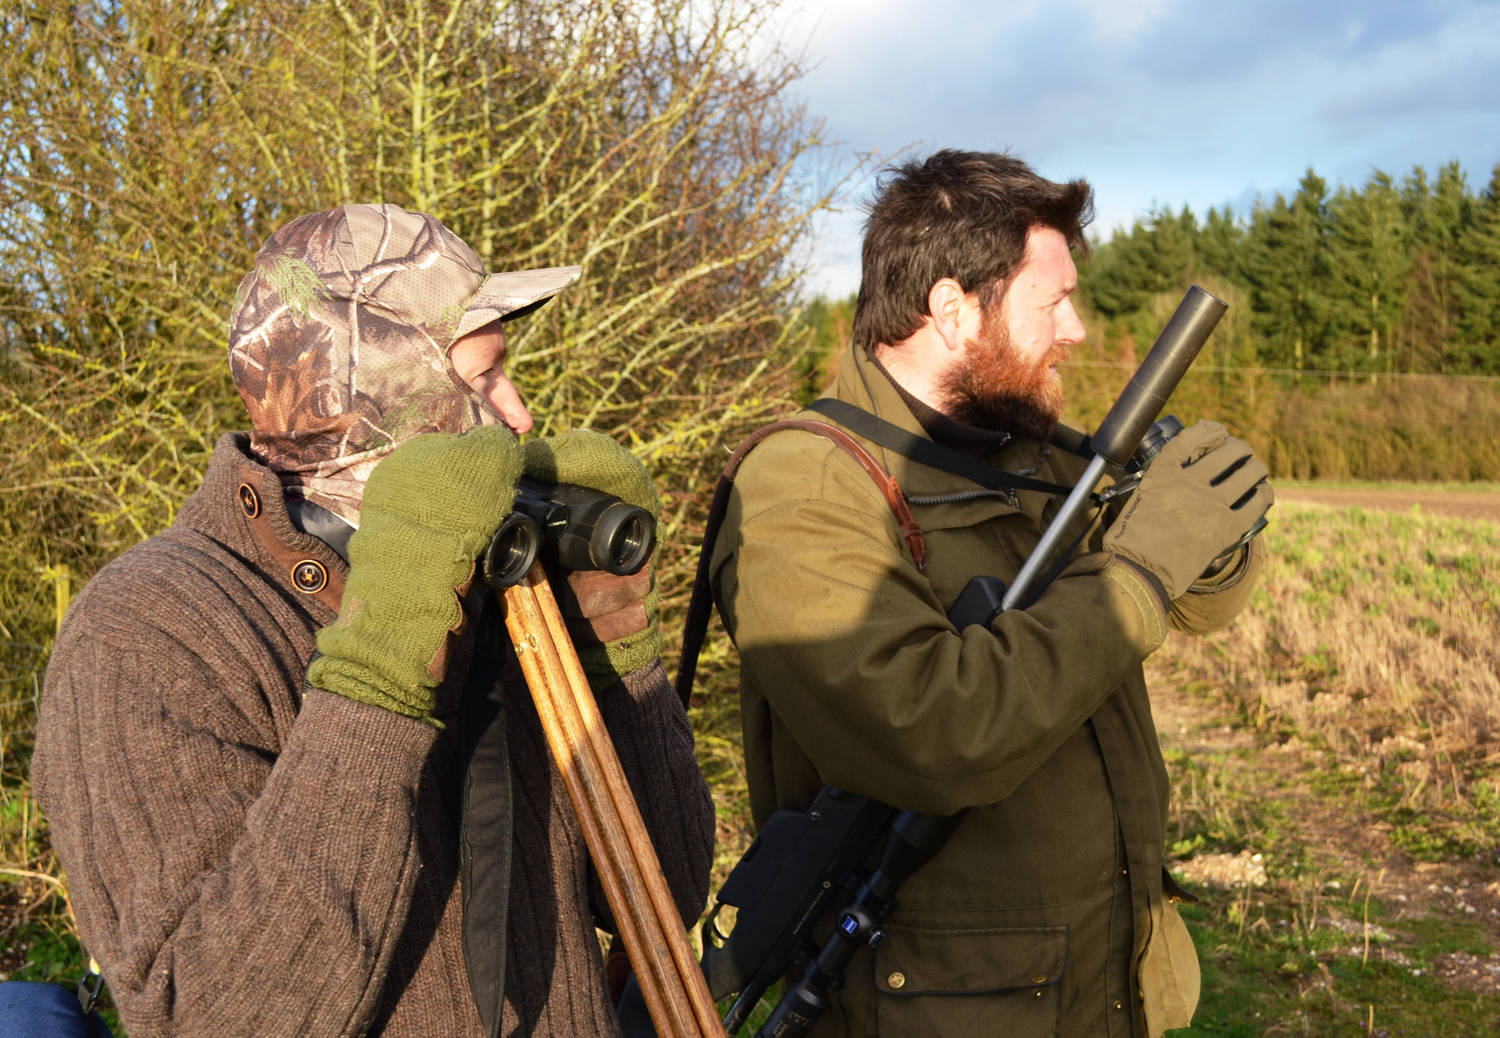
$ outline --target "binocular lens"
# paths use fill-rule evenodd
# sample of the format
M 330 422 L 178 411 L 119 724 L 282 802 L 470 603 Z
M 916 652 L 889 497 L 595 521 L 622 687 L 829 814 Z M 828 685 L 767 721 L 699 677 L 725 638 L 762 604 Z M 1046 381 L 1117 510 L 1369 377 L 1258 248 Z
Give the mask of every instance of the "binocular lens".
M 483 577 L 492 587 L 505 588 L 520 581 L 540 555 L 556 566 L 571 570 L 600 569 L 620 576 L 635 573 L 645 565 L 655 547 L 655 521 L 651 513 L 604 493 L 570 485 L 543 484 L 523 477 L 517 492 L 515 508 L 494 535 L 481 560 Z
M 1132 462 L 1136 470 L 1143 472 L 1166 445 L 1172 439 L 1183 431 L 1183 423 L 1173 414 L 1167 414 L 1157 421 L 1149 428 L 1133 457 Z
M 654 547 L 654 523 L 649 514 L 638 508 L 617 502 L 600 515 L 590 537 L 590 552 L 599 568 L 618 574 L 634 573 L 645 563 Z
M 482 572 L 485 579 L 492 587 L 503 588 L 518 583 L 524 576 L 536 558 L 541 546 L 541 535 L 536 523 L 524 514 L 512 513 L 505 520 L 492 538 L 482 558 Z

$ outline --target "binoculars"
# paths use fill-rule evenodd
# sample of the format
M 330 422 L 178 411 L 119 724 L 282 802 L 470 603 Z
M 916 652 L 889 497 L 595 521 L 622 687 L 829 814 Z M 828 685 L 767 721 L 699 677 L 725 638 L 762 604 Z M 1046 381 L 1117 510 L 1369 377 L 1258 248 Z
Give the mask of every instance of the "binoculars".
M 655 546 L 655 519 L 648 511 L 603 492 L 570 484 L 550 484 L 524 476 L 519 480 L 513 511 L 499 527 L 481 559 L 481 572 L 491 587 L 504 588 L 519 582 L 539 557 L 567 570 L 600 569 L 620 576 L 636 573 L 646 562 Z

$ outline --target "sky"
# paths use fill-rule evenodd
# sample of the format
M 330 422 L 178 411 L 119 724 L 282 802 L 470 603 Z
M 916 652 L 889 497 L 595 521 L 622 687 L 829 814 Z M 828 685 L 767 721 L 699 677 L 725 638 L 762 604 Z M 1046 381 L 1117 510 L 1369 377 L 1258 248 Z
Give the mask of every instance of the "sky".
M 1331 184 L 1360 188 L 1379 169 L 1401 180 L 1418 165 L 1429 172 L 1458 160 L 1474 193 L 1484 190 L 1500 157 L 1500 0 L 955 0 L 789 0 L 781 38 L 800 48 L 809 69 L 792 93 L 824 127 L 820 167 L 849 168 L 860 155 L 876 156 L 877 166 L 945 147 L 1012 152 L 1051 180 L 1085 177 L 1094 187 L 1096 217 L 1091 232 L 1104 238 L 1157 210 L 1228 208 L 1244 219 L 1257 201 L 1292 194 L 1309 166 Z M 858 288 L 860 224 L 875 182 L 867 173 L 844 190 L 839 212 L 818 218 L 811 260 L 810 291 L 842 298 Z

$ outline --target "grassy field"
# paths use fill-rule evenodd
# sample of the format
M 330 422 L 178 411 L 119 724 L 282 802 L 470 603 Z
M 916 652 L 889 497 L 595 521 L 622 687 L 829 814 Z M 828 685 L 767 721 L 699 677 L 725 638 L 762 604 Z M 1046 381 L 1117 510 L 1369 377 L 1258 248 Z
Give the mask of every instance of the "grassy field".
M 1268 533 L 1277 553 L 1252 609 L 1229 631 L 1205 640 L 1174 639 L 1150 664 L 1159 726 L 1174 780 L 1172 851 L 1180 875 L 1203 896 L 1187 913 L 1205 966 L 1204 997 L 1191 1035 L 1488 1035 L 1500 1032 L 1500 655 L 1493 639 L 1500 607 L 1500 524 L 1406 513 L 1282 504 Z
M 1228 631 L 1202 641 L 1175 637 L 1148 663 L 1160 730 L 1175 788 L 1170 851 L 1179 874 L 1202 898 L 1187 911 L 1205 966 L 1204 994 L 1192 1035 L 1480 1035 L 1500 1033 L 1500 684 L 1500 654 L 1494 638 L 1500 606 L 1500 523 L 1439 517 L 1426 510 L 1396 512 L 1281 503 L 1265 536 L 1275 558 L 1250 610 Z M 68 920 L 66 892 L 25 780 L 36 689 L 11 685 L 0 708 L 0 772 L 0 977 L 72 978 L 80 966 Z M 704 653 L 695 716 L 702 761 L 720 805 L 718 879 L 750 840 L 732 682 L 734 661 L 718 638 Z

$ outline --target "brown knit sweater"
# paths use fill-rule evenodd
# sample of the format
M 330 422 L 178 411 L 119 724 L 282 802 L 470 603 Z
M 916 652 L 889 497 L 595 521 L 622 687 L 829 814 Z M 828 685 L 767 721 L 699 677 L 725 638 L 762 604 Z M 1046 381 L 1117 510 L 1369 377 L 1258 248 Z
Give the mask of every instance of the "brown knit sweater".
M 460 778 L 455 721 L 443 731 L 320 691 L 300 692 L 316 630 L 332 620 L 345 566 L 324 543 L 299 532 L 288 519 L 276 475 L 249 460 L 243 434 L 221 438 L 204 483 L 169 530 L 112 561 L 83 589 L 63 625 L 47 674 L 32 778 L 65 870 L 83 941 L 99 962 L 130 1035 L 480 1035 L 462 952 L 458 852 Z M 503 1034 L 593 1036 L 618 1030 L 604 990 L 586 850 L 514 661 L 505 668 L 504 730 L 510 756 L 514 821 Z M 684 918 L 695 919 L 705 900 L 713 836 L 713 806 L 692 755 L 692 733 L 659 662 L 598 697 Z M 321 597 L 301 591 L 291 572 L 310 560 L 331 577 Z

